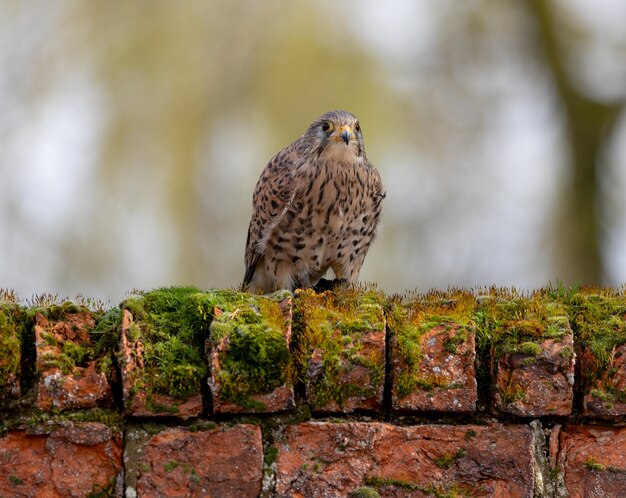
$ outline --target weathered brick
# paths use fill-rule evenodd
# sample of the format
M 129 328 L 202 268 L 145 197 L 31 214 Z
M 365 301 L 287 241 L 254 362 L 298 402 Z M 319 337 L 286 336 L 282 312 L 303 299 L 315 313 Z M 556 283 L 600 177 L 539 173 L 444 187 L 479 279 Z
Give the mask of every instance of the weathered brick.
M 14 496 L 23 497 L 38 496 L 54 498 L 80 497 L 102 493 L 108 496 L 121 496 L 122 440 L 121 434 L 112 432 L 109 427 L 98 423 L 65 423 L 60 427 L 48 434 L 32 434 L 21 430 L 9 431 L 7 435 L 0 437 L 0 496 Z
M 570 498 L 621 497 L 626 496 L 626 428 L 570 425 L 564 427 L 559 433 L 559 446 L 557 456 L 553 459 L 564 474 L 564 480 Z M 553 453 L 556 448 L 552 447 Z
M 532 429 L 528 426 L 493 424 L 485 426 L 468 425 L 464 426 L 432 425 L 402 427 L 381 423 L 346 422 L 342 423 L 309 422 L 287 427 L 284 437 L 277 445 L 278 457 L 276 464 L 276 495 L 283 497 L 352 497 L 359 491 L 386 497 L 397 497 L 464 494 L 468 496 L 519 497 L 532 497 L 535 484 Z
M 66 313 L 60 320 L 49 320 L 40 313 L 36 313 L 34 330 L 36 351 L 36 364 L 39 380 L 37 390 L 37 407 L 45 411 L 96 407 L 101 406 L 111 406 L 113 402 L 111 389 L 105 373 L 99 366 L 99 358 L 84 360 L 83 356 L 88 356 L 88 351 L 93 345 L 88 332 L 95 327 L 95 320 L 91 312 L 84 311 Z
M 305 374 L 306 396 L 313 411 L 321 413 L 348 413 L 358 410 L 376 411 L 382 407 L 385 366 L 385 320 L 379 294 L 372 291 L 359 293 L 353 290 L 340 290 L 336 293 L 315 294 L 311 291 L 299 291 L 296 306 L 304 324 L 302 342 L 305 350 L 300 353 L 306 358 Z
M 549 339 L 535 342 L 539 347 L 538 351 L 530 354 L 505 354 L 498 359 L 496 380 L 495 401 L 497 409 L 502 412 L 528 417 L 551 415 L 567 416 L 571 414 L 573 399 L 574 369 L 573 335 L 568 325 L 568 331 L 560 339 Z
M 218 496 L 224 498 L 234 498 L 257 497 L 261 490 L 263 467 L 263 448 L 260 428 L 252 425 L 237 425 L 233 427 L 222 427 L 194 432 L 181 428 L 171 428 L 152 436 L 143 449 L 138 466 L 137 495 L 143 498 L 170 496 Z
M 272 296 L 249 296 L 239 302 L 218 304 L 214 308 L 210 329 L 211 337 L 207 344 L 207 354 L 210 368 L 208 382 L 212 399 L 213 413 L 274 413 L 292 410 L 295 406 L 293 383 L 291 376 L 292 362 L 289 346 L 291 340 L 292 298 L 284 293 L 278 293 Z
M 491 337 L 490 352 L 494 362 L 492 366 L 494 381 L 493 403 L 497 412 L 525 417 L 556 415 L 567 416 L 571 414 L 573 401 L 574 369 L 576 357 L 573 342 L 573 333 L 570 327 L 565 307 L 561 303 L 546 302 L 545 297 L 539 296 L 531 299 L 516 299 L 509 301 L 492 300 L 482 302 L 485 321 L 482 325 L 487 335 Z
M 450 321 L 434 325 L 426 325 L 426 329 L 410 338 L 406 327 L 402 327 L 395 333 L 393 342 L 392 405 L 393 409 L 400 412 L 415 411 L 458 412 L 465 413 L 475 411 L 477 396 L 477 384 L 475 376 L 475 334 L 472 326 L 466 326 Z M 403 348 L 403 341 L 415 341 L 419 348 Z

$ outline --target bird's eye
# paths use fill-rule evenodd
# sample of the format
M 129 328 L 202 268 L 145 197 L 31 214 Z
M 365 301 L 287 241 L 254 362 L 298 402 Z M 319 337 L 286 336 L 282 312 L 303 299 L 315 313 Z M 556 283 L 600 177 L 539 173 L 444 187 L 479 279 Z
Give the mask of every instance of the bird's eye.
M 355 126 L 355 130 L 356 132 L 360 132 L 361 130 L 360 124 L 357 122 Z
M 332 123 L 328 121 L 324 121 L 322 124 L 322 130 L 327 133 L 333 130 L 334 127 Z

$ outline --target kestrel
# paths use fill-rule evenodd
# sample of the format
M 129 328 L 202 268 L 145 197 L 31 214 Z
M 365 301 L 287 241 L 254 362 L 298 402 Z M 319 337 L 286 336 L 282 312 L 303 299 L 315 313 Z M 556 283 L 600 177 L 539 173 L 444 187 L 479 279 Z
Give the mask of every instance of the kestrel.
M 355 283 L 371 242 L 375 238 L 385 192 L 379 174 L 366 157 L 360 123 L 352 113 L 337 110 L 329 112 L 316 119 L 302 136 L 276 154 L 265 167 L 256 186 L 253 197 L 253 211 L 249 227 L 245 252 L 245 272 L 243 288 L 260 294 L 280 289 L 292 290 L 315 286 L 331 267 L 337 279 L 344 279 L 349 283 Z

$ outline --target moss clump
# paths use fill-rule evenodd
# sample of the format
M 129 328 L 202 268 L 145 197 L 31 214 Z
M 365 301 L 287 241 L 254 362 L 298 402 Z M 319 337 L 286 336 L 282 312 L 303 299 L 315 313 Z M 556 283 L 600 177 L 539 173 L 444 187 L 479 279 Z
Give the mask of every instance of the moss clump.
M 584 464 L 586 468 L 592 471 L 602 471 L 606 469 L 606 466 L 597 461 L 597 459 L 592 455 L 591 455 L 585 460 Z
M 431 483 L 422 485 L 399 479 L 374 476 L 368 476 L 364 481 L 367 486 L 372 488 L 393 487 L 398 488 L 404 492 L 409 491 L 418 491 L 426 495 L 431 495 L 437 498 L 457 498 L 473 496 L 481 496 L 485 494 L 486 490 L 481 486 L 477 486 L 470 484 L 461 484 L 453 482 L 444 485 L 437 483 Z
M 279 450 L 276 446 L 270 445 L 264 455 L 264 464 L 267 466 L 271 466 L 277 459 L 279 455 Z
M 512 295 L 515 299 L 507 300 L 500 299 L 497 295 L 481 301 L 481 306 L 477 313 L 478 332 L 476 337 L 480 356 L 487 354 L 491 357 L 492 368 L 496 368 L 498 362 L 504 355 L 521 355 L 529 357 L 522 360 L 521 365 L 526 366 L 533 365 L 539 360 L 543 342 L 549 339 L 562 340 L 569 331 L 569 325 L 566 306 L 562 303 L 549 301 L 550 297 L 544 293 L 538 293 L 524 297 Z M 519 394 L 515 389 L 502 394 L 507 399 L 519 399 Z
M 516 401 L 525 399 L 525 390 L 521 385 L 517 384 L 511 384 L 504 388 L 499 391 L 501 400 L 504 405 L 507 405 Z
M 626 300 L 625 296 L 593 295 L 577 294 L 570 299 L 568 303 L 572 317 L 573 326 L 584 365 L 581 371 L 581 377 L 583 388 L 588 391 L 592 389 L 601 389 L 610 394 L 610 390 L 615 390 L 615 375 L 618 371 L 617 363 L 623 353 L 619 350 L 626 342 Z
M 403 480 L 376 476 L 369 476 L 364 479 L 364 483 L 368 486 L 377 487 L 390 486 L 397 487 L 404 490 L 411 491 L 416 491 L 422 488 L 420 485 Z
M 339 289 L 336 293 L 328 292 L 319 295 L 309 290 L 297 292 L 294 316 L 299 317 L 305 328 L 300 333 L 300 349 L 295 352 L 301 369 L 301 380 L 309 382 L 309 401 L 314 408 L 321 408 L 332 402 L 341 406 L 351 397 L 369 398 L 378 394 L 384 382 L 385 361 L 383 348 L 369 346 L 369 337 L 372 332 L 384 332 L 383 295 L 375 290 L 353 289 Z M 362 367 L 367 369 L 369 380 L 363 384 L 347 381 L 349 372 Z M 309 370 L 308 361 L 315 354 L 315 374 L 311 376 L 306 375 Z
M 378 498 L 381 496 L 376 489 L 368 486 L 364 486 L 356 489 L 349 494 L 349 498 Z
M 219 385 L 219 395 L 221 399 L 233 402 L 250 411 L 261 411 L 265 409 L 262 403 L 254 400 L 251 396 L 270 393 L 279 386 L 293 384 L 293 365 L 285 335 L 286 322 L 279 304 L 288 296 L 282 292 L 267 296 L 258 296 L 232 291 L 212 291 L 202 296 L 200 308 L 204 316 L 212 315 L 210 327 L 210 342 L 219 353 L 219 370 L 213 373 Z
M 444 469 L 450 469 L 455 462 L 466 455 L 467 453 L 466 449 L 461 448 L 453 452 L 446 453 L 440 457 L 436 458 L 434 462 L 437 467 Z
M 465 441 L 469 441 L 476 437 L 477 436 L 477 432 L 475 430 L 471 429 L 469 430 L 467 430 L 464 436 Z
M 14 485 L 20 485 L 24 483 L 24 480 L 21 478 L 17 476 L 13 475 L 9 475 L 9 482 Z
M 135 321 L 139 326 L 132 327 L 127 333 L 127 338 L 132 341 L 138 340 L 140 336 L 144 349 L 144 370 L 141 379 L 136 379 L 136 384 L 145 388 L 149 404 L 152 393 L 164 394 L 177 398 L 185 398 L 199 392 L 201 379 L 206 375 L 207 367 L 202 355 L 203 344 L 206 337 L 207 326 L 203 319 L 196 296 L 203 296 L 196 287 L 167 287 L 144 293 L 126 299 L 121 305 L 132 313 Z M 153 406 L 158 412 L 167 407 Z
M 2 398 L 5 387 L 17 380 L 19 374 L 20 364 L 20 349 L 21 343 L 19 330 L 12 313 L 9 308 L 14 306 L 5 306 L 0 303 L 0 398 Z
M 444 349 L 451 354 L 457 354 L 458 347 L 466 341 L 469 333 L 474 331 L 474 314 L 476 303 L 474 296 L 466 292 L 456 291 L 447 294 L 431 293 L 412 301 L 395 300 L 390 303 L 387 310 L 388 324 L 394 338 L 394 352 L 397 364 L 395 386 L 400 397 L 409 395 L 418 388 L 432 392 L 435 388 L 448 389 L 457 386 L 440 376 L 422 374 L 420 367 L 423 356 L 422 343 L 424 334 L 436 328 L 440 329 L 438 333 L 444 336 L 443 343 Z
M 538 356 L 541 352 L 541 346 L 534 342 L 526 341 L 519 344 L 513 346 L 511 352 L 531 356 Z

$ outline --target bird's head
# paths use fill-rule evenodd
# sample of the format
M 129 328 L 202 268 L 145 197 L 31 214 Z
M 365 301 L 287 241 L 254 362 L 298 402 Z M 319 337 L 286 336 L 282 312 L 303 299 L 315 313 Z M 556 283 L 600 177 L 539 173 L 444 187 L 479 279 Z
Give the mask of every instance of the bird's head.
M 364 147 L 361 129 L 358 119 L 352 114 L 346 111 L 336 110 L 327 113 L 321 116 L 313 122 L 305 134 L 313 143 L 321 154 L 326 155 L 330 158 L 342 162 L 347 161 L 362 160 L 364 156 Z

